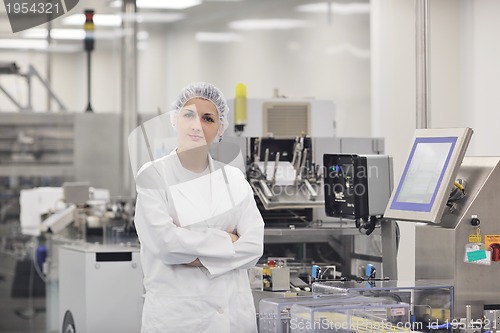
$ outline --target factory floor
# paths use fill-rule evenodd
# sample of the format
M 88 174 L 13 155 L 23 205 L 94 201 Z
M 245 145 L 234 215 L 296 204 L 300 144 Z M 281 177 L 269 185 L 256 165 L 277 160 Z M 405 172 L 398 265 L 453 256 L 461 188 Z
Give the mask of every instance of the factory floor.
M 32 294 L 37 297 L 29 297 L 30 270 L 26 275 L 26 268 L 30 265 L 22 264 L 10 255 L 0 253 L 0 333 L 46 333 L 46 301 L 43 295 L 44 291 L 40 289 L 40 281 L 37 285 L 36 291 L 32 286 Z

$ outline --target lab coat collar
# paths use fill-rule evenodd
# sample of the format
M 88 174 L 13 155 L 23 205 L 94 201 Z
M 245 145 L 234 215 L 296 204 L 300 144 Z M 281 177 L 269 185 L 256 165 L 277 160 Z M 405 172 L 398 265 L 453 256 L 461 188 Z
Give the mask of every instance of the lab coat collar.
M 228 205 L 234 208 L 234 199 L 231 192 L 225 175 L 224 164 L 214 161 L 210 154 L 208 154 L 209 166 L 210 174 L 205 176 L 210 177 L 210 191 L 212 200 L 210 200 L 210 218 L 224 212 L 228 209 Z M 176 191 L 178 195 L 180 194 L 186 200 L 190 201 L 192 205 L 197 205 L 202 198 L 198 197 L 193 191 L 192 186 L 176 186 Z M 168 155 L 170 156 L 177 155 L 176 148 Z M 222 193 L 227 194 L 227 195 L 222 196 L 230 200 L 220 200 Z M 178 156 L 174 156 L 176 157 L 178 160 Z
M 211 175 L 215 170 L 214 161 L 210 154 L 208 152 L 209 168 Z M 177 148 L 173 149 L 168 155 L 169 156 L 177 155 L 177 156 L 176 156 L 180 163 L 180 160 L 178 156 L 177 154 Z

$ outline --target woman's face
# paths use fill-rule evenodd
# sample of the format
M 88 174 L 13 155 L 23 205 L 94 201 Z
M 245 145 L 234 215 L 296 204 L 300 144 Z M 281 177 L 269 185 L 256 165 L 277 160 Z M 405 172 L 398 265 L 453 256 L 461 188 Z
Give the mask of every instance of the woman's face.
M 190 149 L 203 146 L 211 143 L 218 133 L 219 123 L 218 111 L 213 103 L 207 100 L 199 98 L 195 98 L 188 101 L 185 105 L 179 112 L 176 125 L 179 139 L 179 147 L 183 150 Z

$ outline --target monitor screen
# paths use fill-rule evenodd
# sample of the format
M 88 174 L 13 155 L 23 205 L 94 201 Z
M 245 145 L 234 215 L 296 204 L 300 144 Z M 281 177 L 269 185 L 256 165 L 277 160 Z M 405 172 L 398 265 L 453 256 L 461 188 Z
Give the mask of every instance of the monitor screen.
M 417 129 L 409 151 L 401 177 L 392 194 L 383 217 L 391 219 L 421 222 L 439 223 L 445 208 L 454 181 L 472 134 L 472 128 L 452 128 L 450 129 Z
M 457 137 L 442 137 L 437 138 L 417 138 L 415 141 L 394 198 L 391 204 L 391 209 L 398 209 L 414 211 L 421 211 L 430 212 L 435 200 L 439 187 L 441 184 L 446 170 L 449 164 L 451 155 L 455 147 Z

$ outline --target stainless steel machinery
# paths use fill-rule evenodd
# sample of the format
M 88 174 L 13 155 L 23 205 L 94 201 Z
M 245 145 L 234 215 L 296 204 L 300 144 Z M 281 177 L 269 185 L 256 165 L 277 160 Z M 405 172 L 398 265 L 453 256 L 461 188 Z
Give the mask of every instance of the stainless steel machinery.
M 500 157 L 465 157 L 458 171 L 456 178 L 465 183 L 465 196 L 454 204 L 452 209 L 446 208 L 438 225 L 417 225 L 416 230 L 415 274 L 417 279 L 449 279 L 454 281 L 455 291 L 454 307 L 456 317 L 466 317 L 466 305 L 471 305 L 472 319 L 478 319 L 482 317 L 485 305 L 498 304 L 500 300 L 499 278 L 500 274 L 500 226 L 496 209 L 499 202 L 500 184 Z
M 120 161 L 120 114 L 73 114 L 39 113 L 0 113 L 0 179 L 4 180 L 1 186 L 7 187 L 6 191 L 15 191 L 20 188 L 29 188 L 43 186 L 61 186 L 64 181 L 86 181 L 96 187 L 109 189 L 112 196 L 121 195 L 121 180 L 117 171 L 121 170 Z
M 27 253 L 35 252 L 25 245 L 28 241 L 23 225 L 18 226 L 22 209 L 20 205 L 20 194 L 23 190 L 35 192 L 39 187 L 48 190 L 60 189 L 64 182 L 83 181 L 94 187 L 108 189 L 112 200 L 100 209 L 95 202 L 75 214 L 67 211 L 69 217 L 82 221 L 88 228 L 84 228 L 89 238 L 102 240 L 105 236 L 103 230 L 109 231 L 107 238 L 111 239 L 115 222 L 123 222 L 115 220 L 104 229 L 99 216 L 93 216 L 92 210 L 97 209 L 101 212 L 118 216 L 129 200 L 123 197 L 120 160 L 121 150 L 120 128 L 121 118 L 120 114 L 79 114 L 57 113 L 0 113 L 0 203 L 0 252 L 12 252 L 11 249 L 27 247 Z M 57 296 L 58 269 L 53 267 L 57 259 L 57 250 L 52 241 L 52 236 L 48 233 L 40 239 L 40 249 L 47 247 L 48 257 L 46 261 L 47 271 L 39 272 L 42 278 L 46 277 L 47 313 L 47 330 L 52 331 L 60 326 L 54 322 L 57 318 L 57 303 L 53 296 Z M 26 262 L 36 261 L 31 255 L 26 255 L 26 260 L 14 260 L 14 266 L 16 272 L 13 281 L 24 281 L 28 276 L 20 268 Z M 36 220 L 43 221 L 46 217 L 37 208 L 37 204 L 23 210 Z M 79 238 L 72 228 L 66 236 L 71 240 Z M 16 289 L 29 291 L 28 284 L 23 284 L 18 288 L 12 283 L 12 290 Z M 49 206 L 51 211 L 57 209 L 55 199 Z M 50 196 L 43 193 L 43 202 L 48 203 Z M 56 213 L 48 219 L 47 223 L 57 217 Z M 116 230 L 115 234 L 125 234 L 120 230 Z M 12 272 L 7 272 L 5 276 L 13 276 Z M 50 228 L 55 234 L 56 225 Z M 36 268 L 43 270 L 41 263 Z M 35 272 L 35 281 L 40 280 Z
M 498 195 L 500 191 L 500 157 L 464 157 L 466 149 L 472 135 L 472 129 L 466 128 L 454 129 L 433 129 L 417 130 L 408 157 L 406 165 L 398 185 L 393 192 L 385 213 L 385 217 L 397 220 L 420 222 L 416 228 L 415 279 L 447 279 L 453 281 L 455 292 L 453 306 L 456 318 L 471 317 L 476 320 L 480 319 L 487 308 L 493 304 L 498 304 L 500 300 L 500 289 L 497 284 L 500 273 L 500 224 L 497 220 Z
M 143 301 L 142 272 L 139 255 L 139 248 L 113 245 L 95 245 L 84 243 L 78 244 L 61 246 L 59 250 L 59 322 L 60 332 L 140 332 Z
M 383 187 L 375 187 L 385 193 L 385 203 L 389 198 L 392 177 L 389 158 L 378 155 L 383 147 L 383 140 L 374 138 L 345 138 L 309 137 L 283 138 L 253 137 L 225 137 L 226 144 L 231 142 L 239 146 L 244 155 L 247 178 L 254 190 L 258 206 L 266 224 L 265 237 L 264 263 L 268 257 L 293 257 L 289 265 L 292 274 L 298 274 L 304 278 L 311 274 L 311 261 L 325 268 L 334 264 L 338 272 L 346 277 L 364 276 L 364 269 L 367 264 L 374 264 L 379 273 L 378 277 L 396 277 L 396 230 L 394 225 L 388 223 L 375 230 L 373 236 L 368 236 L 357 227 L 354 219 L 340 215 L 333 216 L 325 214 L 325 204 L 323 176 L 329 166 L 324 164 L 324 156 L 328 153 L 367 153 L 373 155 L 370 161 L 379 160 L 385 162 L 384 175 L 381 166 L 376 165 L 381 177 L 375 176 L 369 181 L 385 179 Z M 213 154 L 215 159 L 220 159 L 229 149 L 220 150 L 220 155 Z M 371 196 L 383 198 L 383 194 L 373 191 Z M 380 215 L 384 210 L 371 211 L 372 215 Z M 223 160 L 232 160 L 223 156 Z M 275 164 L 270 167 L 271 160 Z M 382 237 L 387 240 L 381 242 Z
M 333 265 L 345 276 L 362 276 L 364 268 L 368 263 L 373 263 L 382 273 L 382 247 L 391 242 L 381 242 L 381 228 L 377 228 L 372 238 L 359 232 L 353 220 L 340 217 L 330 217 L 325 212 L 325 202 L 323 178 L 325 167 L 323 161 L 324 154 L 384 154 L 384 141 L 380 138 L 336 138 L 336 108 L 334 102 L 327 100 L 274 98 L 270 99 L 246 98 L 245 126 L 238 125 L 230 113 L 229 118 L 229 126 L 223 142 L 239 145 L 247 166 L 242 168 L 256 195 L 257 203 L 266 223 L 265 236 L 265 257 L 295 257 L 295 262 L 301 262 L 308 266 L 309 275 L 311 262 Z M 394 246 L 391 266 L 395 269 L 385 269 L 384 274 L 395 271 L 396 246 Z M 386 228 L 385 236 L 395 237 L 396 228 Z M 236 112 L 240 105 L 237 100 L 228 100 L 229 105 L 234 105 Z M 290 262 L 293 271 L 294 262 Z M 395 276 L 391 273 L 387 276 Z

